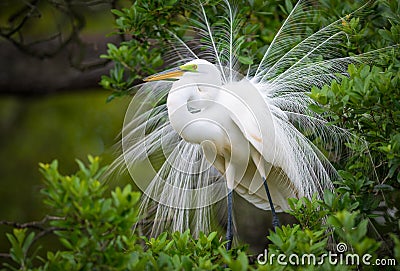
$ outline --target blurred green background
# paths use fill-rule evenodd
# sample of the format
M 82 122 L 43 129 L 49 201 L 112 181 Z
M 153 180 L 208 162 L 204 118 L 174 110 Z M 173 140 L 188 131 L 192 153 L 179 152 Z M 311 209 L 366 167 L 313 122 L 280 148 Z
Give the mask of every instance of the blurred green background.
M 112 7 L 118 8 L 124 1 L 43 1 L 1 0 L 0 5 L 0 169 L 1 174 L 0 187 L 0 221 L 28 222 L 42 219 L 46 214 L 40 193 L 42 187 L 41 176 L 38 170 L 38 162 L 48 163 L 57 158 L 62 174 L 73 174 L 78 167 L 75 162 L 76 158 L 86 162 L 88 154 L 101 156 L 103 165 L 109 164 L 116 155 L 116 149 L 126 108 L 129 102 L 129 97 L 118 99 L 110 103 L 105 102 L 110 93 L 99 86 L 100 76 L 111 68 L 99 56 L 106 51 L 106 44 L 115 40 L 116 36 L 108 37 L 114 30 L 114 18 L 111 12 Z M 0 225 L 0 253 L 9 247 L 4 231 L 10 231 L 11 227 Z M 19 30 L 10 35 L 15 29 Z
M 101 155 L 104 165 L 111 161 L 121 127 L 128 99 L 105 103 L 108 93 L 100 89 L 91 91 L 67 93 L 36 99 L 24 99 L 12 97 L 0 97 L 0 145 L 0 170 L 2 174 L 0 184 L 0 220 L 24 222 L 42 219 L 46 214 L 46 210 L 41 202 L 42 198 L 39 191 L 42 187 L 41 178 L 38 168 L 38 162 L 49 162 L 55 159 L 59 159 L 61 172 L 68 174 L 75 172 L 78 166 L 74 163 L 75 157 L 85 161 L 87 154 Z M 5 235 L 0 232 L 0 248 L 3 252 L 8 242 Z M 8 230 L 11 228 L 3 226 L 1 230 Z
M 111 161 L 113 146 L 118 140 L 118 134 L 121 128 L 125 110 L 127 103 L 121 100 L 106 104 L 107 92 L 99 89 L 91 91 L 66 93 L 58 95 L 45 97 L 38 99 L 24 99 L 13 97 L 1 97 L 0 102 L 0 124 L 1 128 L 0 137 L 0 170 L 2 174 L 0 185 L 0 218 L 15 221 L 27 221 L 41 218 L 45 213 L 40 203 L 41 199 L 39 192 L 41 185 L 41 176 L 38 170 L 38 162 L 49 162 L 55 159 L 59 160 L 62 172 L 66 174 L 74 172 L 77 167 L 74 161 L 76 157 L 85 161 L 87 154 L 98 155 L 102 156 L 105 164 Z

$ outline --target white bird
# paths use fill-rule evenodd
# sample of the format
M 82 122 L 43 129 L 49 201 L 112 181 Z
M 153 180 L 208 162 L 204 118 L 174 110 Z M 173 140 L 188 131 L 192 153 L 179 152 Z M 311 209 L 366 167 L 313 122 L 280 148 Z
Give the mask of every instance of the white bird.
M 195 236 L 201 231 L 208 232 L 212 225 L 213 205 L 228 195 L 228 225 L 227 236 L 229 248 L 232 238 L 232 190 L 260 209 L 273 210 L 274 226 L 279 225 L 274 210 L 281 211 L 288 209 L 287 199 L 291 197 L 311 197 L 316 193 L 321 197 L 324 190 L 333 188 L 332 180 L 338 177 L 334 168 L 320 149 L 332 157 L 338 157 L 343 141 L 349 140 L 350 133 L 329 123 L 325 118 L 309 109 L 309 105 L 316 103 L 308 96 L 311 86 L 321 86 L 336 78 L 338 73 L 345 74 L 348 64 L 358 62 L 371 56 L 341 57 L 337 46 L 347 35 L 337 26 L 343 23 L 340 19 L 312 34 L 306 36 L 299 42 L 293 37 L 308 33 L 299 29 L 308 25 L 303 22 L 308 13 L 307 1 L 299 0 L 269 46 L 260 62 L 249 69 L 246 76 L 241 75 L 236 53 L 240 51 L 240 41 L 238 34 L 240 23 L 232 6 L 226 0 L 227 24 L 212 29 L 202 5 L 200 15 L 201 20 L 195 24 L 202 50 L 197 53 L 195 49 L 176 36 L 177 44 L 177 56 L 186 56 L 179 60 L 176 68 L 145 78 L 146 83 L 139 88 L 126 113 L 122 138 L 123 155 L 114 163 L 115 168 L 125 163 L 137 185 L 145 192 L 141 211 L 150 218 L 151 235 L 156 235 L 165 230 L 180 231 L 190 228 Z M 143 166 L 148 168 L 154 173 L 149 177 L 144 175 Z M 312 138 L 319 139 L 318 147 Z
M 274 217 L 274 226 L 278 226 L 278 222 L 272 202 L 267 197 L 270 193 L 266 185 L 267 195 L 262 189 L 265 178 L 271 189 L 272 200 L 279 210 L 287 209 L 287 197 L 299 197 L 299 188 L 292 184 L 280 166 L 284 165 L 284 161 L 278 161 L 274 159 L 281 156 L 274 137 L 275 131 L 272 118 L 268 106 L 254 85 L 246 79 L 234 82 L 223 84 L 221 73 L 215 66 L 206 60 L 196 59 L 178 68 L 149 77 L 144 80 L 149 81 L 172 79 L 179 79 L 172 86 L 167 99 L 168 116 L 172 127 L 187 142 L 201 145 L 205 157 L 226 179 L 229 191 L 228 198 L 228 240 L 231 240 L 232 195 L 231 191 L 234 189 L 245 198 L 258 207 L 264 209 L 272 209 Z

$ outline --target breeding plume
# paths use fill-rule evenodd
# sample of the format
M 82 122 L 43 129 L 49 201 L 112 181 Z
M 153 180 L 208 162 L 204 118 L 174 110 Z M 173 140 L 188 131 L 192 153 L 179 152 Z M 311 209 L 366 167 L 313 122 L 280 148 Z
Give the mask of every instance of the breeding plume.
M 311 34 L 304 30 L 308 26 L 306 18 L 312 13 L 310 4 L 299 0 L 264 51 L 261 60 L 257 63 L 244 68 L 237 59 L 244 39 L 238 34 L 245 21 L 237 17 L 235 7 L 225 0 L 225 13 L 219 14 L 226 21 L 213 26 L 201 4 L 197 20 L 193 20 L 195 36 L 188 42 L 172 33 L 174 40 L 174 49 L 170 55 L 174 56 L 174 68 L 145 78 L 130 105 L 125 118 L 122 136 L 123 155 L 115 163 L 115 167 L 124 163 L 138 186 L 144 191 L 142 206 L 143 224 L 149 223 L 151 235 L 156 235 L 165 230 L 183 231 L 189 228 L 195 236 L 201 231 L 208 232 L 216 221 L 215 217 L 221 209 L 226 210 L 228 216 L 227 239 L 232 240 L 232 195 L 233 191 L 257 207 L 273 211 L 275 226 L 279 225 L 275 213 L 288 209 L 287 199 L 291 197 L 311 197 L 316 192 L 320 197 L 325 189 L 332 189 L 332 180 L 338 177 L 335 170 L 324 153 L 337 159 L 343 142 L 349 139 L 349 134 L 340 128 L 329 124 L 325 118 L 309 109 L 314 102 L 308 95 L 312 86 L 320 87 L 336 78 L 338 74 L 345 74 L 348 64 L 359 62 L 369 56 L 342 57 L 338 45 L 347 37 L 340 27 L 346 20 L 340 19 Z M 222 203 L 223 207 L 217 208 Z

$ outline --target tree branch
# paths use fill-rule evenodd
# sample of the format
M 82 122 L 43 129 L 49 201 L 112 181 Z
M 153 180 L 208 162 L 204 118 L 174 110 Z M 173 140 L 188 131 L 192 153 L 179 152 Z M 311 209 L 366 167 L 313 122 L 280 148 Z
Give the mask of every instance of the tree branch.
M 118 8 L 118 0 L 114 0 L 70 1 L 66 0 L 62 1 L 48 1 L 44 8 L 52 8 L 58 10 L 61 14 L 66 19 L 67 23 L 58 29 L 56 33 L 49 33 L 48 37 L 26 42 L 29 31 L 35 27 L 36 21 L 30 20 L 36 13 L 40 14 L 39 7 L 40 0 L 32 0 L 17 11 L 9 16 L 8 21 L 11 25 L 14 21 L 21 20 L 16 26 L 0 26 L 0 36 L 15 46 L 19 51 L 28 56 L 40 59 L 46 59 L 53 58 L 67 50 L 71 54 L 67 56 L 70 66 L 80 71 L 86 71 L 92 69 L 97 69 L 102 67 L 109 63 L 109 60 L 85 61 L 88 54 L 85 50 L 88 44 L 82 39 L 82 31 L 86 24 L 86 15 L 82 12 L 82 7 L 103 6 L 104 12 L 108 12 L 112 8 Z M 118 35 L 120 41 L 124 40 L 124 35 Z M 63 29 L 70 29 L 68 33 L 63 33 Z M 78 49 L 72 50 L 73 46 Z
M 4 225 L 19 229 L 26 228 L 30 228 L 35 229 L 48 231 L 46 230 L 51 229 L 55 227 L 49 228 L 47 228 L 43 226 L 45 224 L 50 221 L 58 220 L 62 220 L 66 219 L 64 217 L 50 216 L 46 215 L 42 220 L 38 221 L 34 221 L 25 223 L 21 223 L 10 221 L 0 221 L 0 225 Z

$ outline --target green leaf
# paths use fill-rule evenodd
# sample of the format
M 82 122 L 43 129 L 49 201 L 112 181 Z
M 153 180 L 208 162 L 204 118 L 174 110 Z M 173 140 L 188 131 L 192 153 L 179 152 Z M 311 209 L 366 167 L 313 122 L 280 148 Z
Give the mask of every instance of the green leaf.
M 323 108 L 315 104 L 310 104 L 309 103 L 308 108 L 311 110 L 316 113 L 321 114 L 325 112 L 326 110 Z
M 380 185 L 375 185 L 374 188 L 374 190 L 389 191 L 393 191 L 395 190 L 393 186 L 386 184 L 378 184 Z
M 116 15 L 120 17 L 124 17 L 125 15 L 123 12 L 117 9 L 111 9 L 111 12 Z
M 239 62 L 245 65 L 252 65 L 253 63 L 253 59 L 247 56 L 239 56 L 238 59 Z
M 212 232 L 208 235 L 207 239 L 210 243 L 217 235 L 217 232 Z
M 24 256 L 28 251 L 28 250 L 32 244 L 33 240 L 35 236 L 35 233 L 33 232 L 31 232 L 26 238 L 24 242 L 22 248 L 22 252 L 23 250 Z
M 290 13 L 293 9 L 293 5 L 291 1 L 292 0 L 285 0 L 285 7 L 287 12 Z

